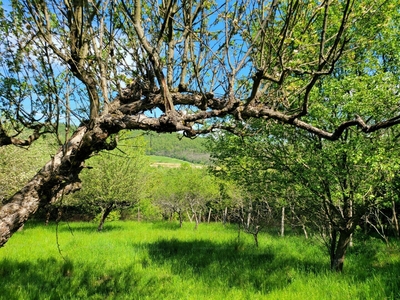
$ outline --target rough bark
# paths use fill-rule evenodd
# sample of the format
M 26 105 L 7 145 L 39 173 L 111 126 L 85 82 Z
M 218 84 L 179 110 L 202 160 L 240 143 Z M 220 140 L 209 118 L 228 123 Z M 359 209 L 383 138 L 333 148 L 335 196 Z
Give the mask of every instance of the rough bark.
M 87 130 L 85 127 L 80 127 L 66 145 L 59 149 L 58 153 L 19 191 L 3 206 L 0 209 L 0 246 L 4 245 L 14 232 L 18 230 L 30 216 L 36 212 L 40 205 L 44 205 L 48 203 L 56 201 L 62 194 L 72 192 L 80 188 L 80 183 L 78 175 L 83 166 L 83 162 L 91 152 L 86 147 L 82 147 L 82 142 Z

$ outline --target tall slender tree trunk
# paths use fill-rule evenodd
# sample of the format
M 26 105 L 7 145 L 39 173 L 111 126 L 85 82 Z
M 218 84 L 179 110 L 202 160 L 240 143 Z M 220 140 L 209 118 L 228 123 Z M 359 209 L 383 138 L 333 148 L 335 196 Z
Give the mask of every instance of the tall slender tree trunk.
M 182 210 L 179 210 L 178 213 L 179 216 L 180 228 L 184 227 L 183 226 L 183 219 Z
M 210 223 L 210 221 L 212 209 L 210 207 L 207 221 L 207 223 Z
M 223 214 L 223 223 L 225 226 L 227 219 L 227 207 L 225 207 Z
M 304 223 L 301 224 L 304 235 L 307 240 L 308 238 L 308 236 L 307 229 Z
M 349 203 L 349 217 L 352 218 L 353 216 L 353 202 L 350 198 Z M 353 235 L 352 233 L 350 234 L 349 247 L 353 247 Z
M 246 225 L 247 230 L 249 230 L 251 221 L 251 211 L 248 212 L 248 213 Z
M 193 215 L 192 218 L 187 210 L 186 213 L 187 211 L 187 215 L 188 217 L 190 222 L 192 223 L 193 221 Z
M 280 234 L 282 238 L 284 236 L 285 226 L 285 208 L 283 205 L 281 212 L 281 229 Z
M 195 222 L 195 228 L 193 229 L 197 230 L 199 223 L 199 218 L 195 210 L 192 210 L 194 216 Z
M 394 232 L 396 237 L 399 238 L 400 232 L 398 220 L 397 215 L 395 203 L 395 201 L 392 201 L 392 220 L 394 227 Z

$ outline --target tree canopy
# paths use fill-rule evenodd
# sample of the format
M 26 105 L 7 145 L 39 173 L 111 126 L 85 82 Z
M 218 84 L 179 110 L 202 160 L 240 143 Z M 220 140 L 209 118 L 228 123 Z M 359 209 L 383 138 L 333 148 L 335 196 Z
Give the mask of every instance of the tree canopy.
M 61 148 L 36 175 L 0 209 L 0 246 L 8 239 L 42 203 L 54 202 L 63 194 L 80 188 L 79 172 L 83 169 L 85 160 L 95 151 L 115 149 L 118 140 L 112 136 L 124 129 L 142 129 L 160 132 L 181 132 L 189 138 L 218 129 L 236 131 L 248 119 L 255 118 L 271 119 L 303 129 L 322 138 L 338 140 L 347 128 L 357 127 L 367 134 L 400 123 L 397 107 L 381 105 L 398 101 L 398 86 L 391 84 L 398 81 L 398 36 L 394 31 L 399 21 L 396 1 L 338 1 L 306 2 L 294 0 L 278 1 L 180 1 L 176 0 L 158 1 L 98 1 L 13 0 L 3 4 L 0 13 L 0 114 L 0 145 L 28 145 L 44 133 L 55 133 Z M 344 103 L 325 110 L 324 105 L 336 90 L 324 87 L 324 80 L 336 80 L 351 87 L 342 97 Z M 342 115 L 347 97 L 358 97 L 350 114 Z M 387 89 L 370 92 L 375 80 L 388 82 Z M 379 109 L 363 110 L 365 101 L 374 101 Z M 347 66 L 359 65 L 359 74 L 347 74 Z M 70 136 L 71 123 L 78 125 L 75 132 Z M 353 90 L 352 83 L 359 80 L 363 83 Z M 324 122 L 329 117 L 335 118 L 335 122 Z M 60 124 L 65 124 L 68 130 L 60 130 Z M 306 118 L 313 109 L 313 118 Z

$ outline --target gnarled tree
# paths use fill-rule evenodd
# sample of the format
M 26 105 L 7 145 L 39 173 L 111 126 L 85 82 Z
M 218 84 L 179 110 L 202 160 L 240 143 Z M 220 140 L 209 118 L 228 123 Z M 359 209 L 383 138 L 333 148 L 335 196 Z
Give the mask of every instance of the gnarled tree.
M 324 126 L 318 119 L 307 122 L 302 120 L 312 103 L 310 97 L 320 79 L 331 74 L 342 58 L 352 54 L 352 48 L 368 47 L 383 26 L 397 26 L 396 21 L 387 17 L 384 12 L 396 8 L 394 1 L 329 1 L 305 2 L 296 0 L 276 1 L 241 0 L 232 2 L 167 0 L 163 1 L 75 0 L 11 0 L 12 6 L 0 10 L 2 42 L 0 52 L 9 55 L 2 56 L 0 107 L 0 144 L 29 144 L 44 132 L 51 131 L 63 122 L 76 121 L 80 124 L 69 139 L 60 139 L 60 149 L 44 167 L 18 192 L 0 208 L 0 246 L 5 244 L 10 237 L 40 205 L 55 201 L 64 193 L 72 192 L 80 187 L 79 173 L 84 166 L 84 162 L 93 152 L 115 148 L 116 141 L 107 139 L 122 130 L 142 129 L 163 132 L 182 131 L 185 136 L 192 137 L 218 128 L 234 130 L 232 119 L 242 122 L 250 118 L 269 118 L 298 127 L 330 140 L 337 140 L 346 128 L 356 126 L 366 133 L 399 124 L 398 111 L 352 117 L 333 128 Z M 31 137 L 18 139 L 14 136 L 27 127 L 33 129 Z M 369 28 L 364 37 L 355 34 L 360 27 Z M 12 124 L 14 129 L 6 130 Z M 353 58 L 362 61 L 363 57 Z

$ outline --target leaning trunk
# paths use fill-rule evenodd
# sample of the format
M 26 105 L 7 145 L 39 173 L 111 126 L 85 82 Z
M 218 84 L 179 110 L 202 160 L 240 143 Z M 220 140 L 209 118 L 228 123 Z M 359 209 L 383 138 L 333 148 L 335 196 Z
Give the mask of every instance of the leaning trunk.
M 81 183 L 78 176 L 80 172 L 84 167 L 84 161 L 89 158 L 93 152 L 103 149 L 111 149 L 117 145 L 113 144 L 107 144 L 106 140 L 110 133 L 100 128 L 99 124 L 92 120 L 92 129 L 90 130 L 85 126 L 79 127 L 67 143 L 59 149 L 57 153 L 22 189 L 9 199 L 7 203 L 0 208 L 0 248 L 4 245 L 12 235 L 15 232 L 25 223 L 27 219 L 37 211 L 39 207 L 53 203 L 62 197 L 62 195 L 70 193 L 80 189 Z
M 114 204 L 111 204 L 107 206 L 106 207 L 103 211 L 102 216 L 100 220 L 100 222 L 97 229 L 99 232 L 103 230 L 103 226 L 105 222 L 106 219 L 113 209 L 114 208 Z
M 58 152 L 32 179 L 3 206 L 0 209 L 0 247 L 4 245 L 12 235 L 15 232 L 25 223 L 27 219 L 37 211 L 40 206 L 54 202 L 64 194 L 75 191 L 80 188 L 80 183 L 78 175 L 82 168 L 82 162 L 88 157 L 88 153 L 84 151 L 81 146 L 83 138 L 86 132 L 86 127 L 80 127 L 75 133 L 64 147 L 60 148 Z

